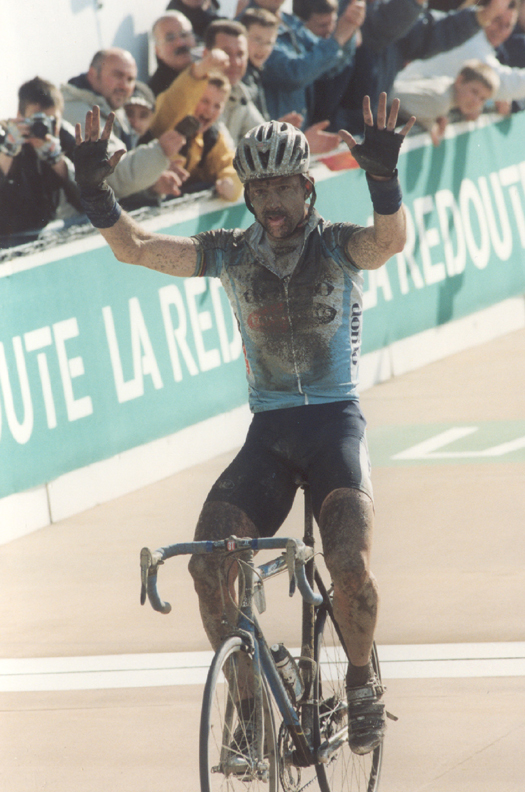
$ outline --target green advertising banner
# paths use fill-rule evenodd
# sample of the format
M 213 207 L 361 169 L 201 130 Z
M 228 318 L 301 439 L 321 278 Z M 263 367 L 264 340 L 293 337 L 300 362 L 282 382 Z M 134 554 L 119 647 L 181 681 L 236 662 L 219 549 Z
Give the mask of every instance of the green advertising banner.
M 53 480 L 62 474 L 164 436 L 246 403 L 247 397 L 242 349 L 231 310 L 219 281 L 208 279 L 177 279 L 117 262 L 96 232 L 94 236 L 0 265 L 0 498 Z M 408 240 L 405 250 L 378 271 L 365 273 L 364 353 L 468 315 L 525 291 L 525 162 L 521 142 L 525 136 L 525 116 L 519 114 L 495 124 L 481 125 L 446 139 L 438 149 L 429 146 L 426 138 L 409 140 L 398 165 L 407 208 Z M 355 170 L 328 173 L 317 171 L 317 208 L 326 219 L 367 224 L 371 219 L 371 205 L 363 171 Z M 154 228 L 168 234 L 187 235 L 218 227 L 247 227 L 253 217 L 242 204 L 205 212 L 196 203 L 193 208 L 154 219 Z

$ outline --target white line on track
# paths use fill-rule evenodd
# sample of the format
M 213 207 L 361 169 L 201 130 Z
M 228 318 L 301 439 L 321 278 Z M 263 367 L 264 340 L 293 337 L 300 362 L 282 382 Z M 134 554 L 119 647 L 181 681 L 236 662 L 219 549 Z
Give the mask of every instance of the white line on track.
M 209 652 L 143 654 L 73 657 L 0 659 L 0 692 L 60 691 L 150 687 L 204 684 L 208 667 L 213 655 Z M 445 678 L 525 676 L 525 642 L 504 643 L 393 645 L 379 647 L 382 676 L 386 679 Z M 292 649 L 292 653 L 298 657 L 300 650 Z

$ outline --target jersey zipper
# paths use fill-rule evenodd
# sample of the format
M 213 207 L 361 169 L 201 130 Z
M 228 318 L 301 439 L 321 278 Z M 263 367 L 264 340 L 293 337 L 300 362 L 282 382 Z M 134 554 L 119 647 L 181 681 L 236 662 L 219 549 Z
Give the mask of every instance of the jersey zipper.
M 298 392 L 304 397 L 304 403 L 308 405 L 308 396 L 304 392 L 302 388 L 302 384 L 296 360 L 293 323 L 291 314 L 289 296 L 289 282 L 292 276 L 288 275 L 282 279 L 285 295 L 286 311 L 290 329 L 291 343 L 292 354 L 294 371 L 296 376 Z

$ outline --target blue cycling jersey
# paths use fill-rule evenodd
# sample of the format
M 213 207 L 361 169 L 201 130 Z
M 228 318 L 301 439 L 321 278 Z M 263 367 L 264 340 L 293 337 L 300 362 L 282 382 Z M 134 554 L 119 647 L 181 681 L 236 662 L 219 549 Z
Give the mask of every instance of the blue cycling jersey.
M 303 244 L 299 259 L 291 275 L 282 275 L 266 245 L 262 244 L 264 229 L 257 221 L 246 230 L 220 230 L 205 232 L 195 236 L 198 252 L 197 275 L 219 277 L 229 298 L 241 332 L 246 363 L 250 406 L 253 412 L 347 400 L 357 400 L 358 365 L 361 340 L 363 279 L 360 270 L 345 252 L 346 243 L 359 226 L 343 223 L 331 224 L 313 210 L 305 227 Z

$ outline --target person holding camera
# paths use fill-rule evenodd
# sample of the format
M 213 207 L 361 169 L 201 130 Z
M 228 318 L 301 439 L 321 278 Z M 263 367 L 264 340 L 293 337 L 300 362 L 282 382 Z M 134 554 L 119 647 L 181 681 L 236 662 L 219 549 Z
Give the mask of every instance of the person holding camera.
M 48 223 L 57 218 L 60 209 L 63 216 L 82 211 L 74 176 L 74 169 L 70 158 L 75 146 L 74 131 L 71 126 L 62 122 L 63 98 L 59 89 L 50 82 L 39 77 L 35 77 L 21 86 L 18 93 L 18 112 L 16 118 L 0 121 L 0 247 L 9 247 L 33 240 Z

